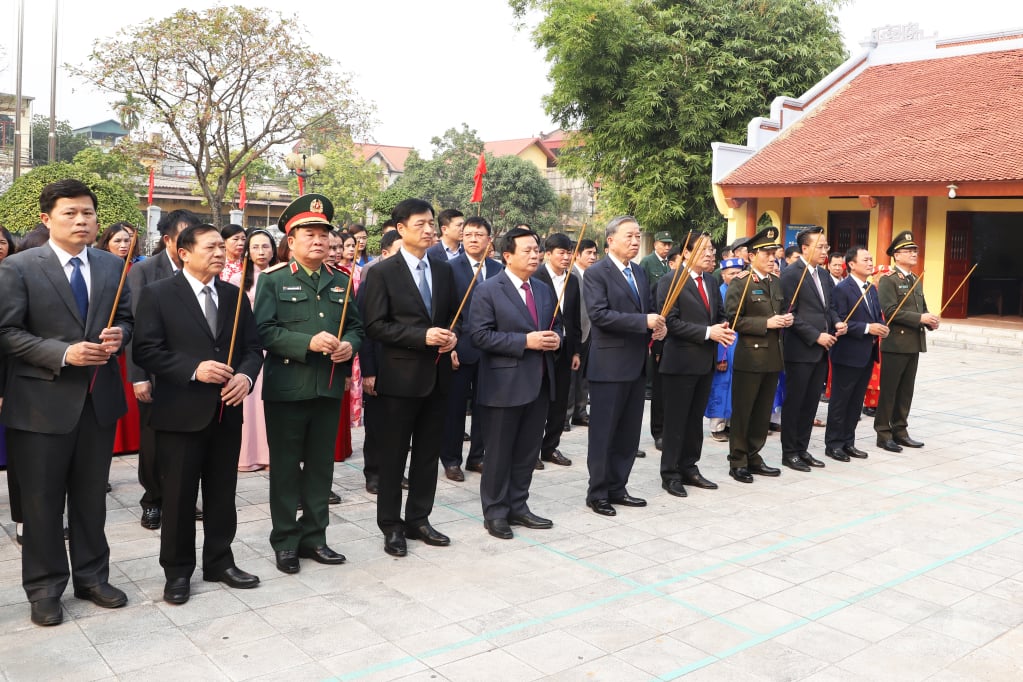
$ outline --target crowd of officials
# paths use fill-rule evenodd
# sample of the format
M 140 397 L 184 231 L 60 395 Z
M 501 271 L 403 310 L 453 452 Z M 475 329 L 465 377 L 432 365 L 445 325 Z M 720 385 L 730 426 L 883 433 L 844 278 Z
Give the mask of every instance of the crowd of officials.
M 258 586 L 259 578 L 237 567 L 231 548 L 237 527 L 235 495 L 238 472 L 268 469 L 272 546 L 278 571 L 297 573 L 303 559 L 338 565 L 346 559 L 326 542 L 334 462 L 351 454 L 351 427 L 364 425 L 364 472 L 388 555 L 406 556 L 408 539 L 443 547 L 452 541 L 430 524 L 440 464 L 447 479 L 463 483 L 467 471 L 478 473 L 485 530 L 495 538 L 512 539 L 514 526 L 543 530 L 554 525 L 528 505 L 532 473 L 548 464 L 572 466 L 558 447 L 565 429 L 588 427 L 586 505 L 600 516 L 647 504 L 627 488 L 642 431 L 645 399 L 652 399 L 650 427 L 659 450 L 661 485 L 672 496 L 687 497 L 686 487 L 716 489 L 699 469 L 706 417 L 714 437 L 729 440 L 729 476 L 742 484 L 781 473 L 761 455 L 771 429 L 781 431 L 782 465 L 804 473 L 825 465 L 808 451 L 821 393 L 829 393 L 824 455 L 840 462 L 867 457 L 854 438 L 872 375 L 880 365 L 874 426 L 879 448 L 922 447 L 906 430 L 918 358 L 939 318 L 928 312 L 913 272 L 918 252 L 911 233 L 902 231 L 887 249 L 895 265 L 880 277 L 865 246 L 830 259 L 822 227 L 803 230 L 787 254 L 774 226 L 730 247 L 720 262 L 707 233 L 656 234 L 654 252 L 636 264 L 643 231 L 633 216 L 617 216 L 604 227 L 602 259 L 596 241 L 553 234 L 544 239 L 522 224 L 495 240 L 490 222 L 412 198 L 399 203 L 385 227 L 378 259 L 365 255 L 366 228 L 335 229 L 330 199 L 311 193 L 297 199 L 280 216 L 281 244 L 265 229 L 216 228 L 181 210 L 163 216 L 158 251 L 143 260 L 131 225 L 110 225 L 98 239 L 96 196 L 78 180 L 46 185 L 40 197 L 41 237 L 12 256 L 13 236 L 0 229 L 0 351 L 5 362 L 2 411 L 12 513 L 22 545 L 22 580 L 35 624 L 52 626 L 63 621 L 60 599 L 70 578 L 75 596 L 109 609 L 125 605 L 127 596 L 109 583 L 109 550 L 104 529 L 111 453 L 138 451 L 143 527 L 162 530 L 160 552 L 167 603 L 185 604 L 198 560 L 203 578 L 241 590 Z M 196 558 L 196 519 L 204 527 L 201 560 Z

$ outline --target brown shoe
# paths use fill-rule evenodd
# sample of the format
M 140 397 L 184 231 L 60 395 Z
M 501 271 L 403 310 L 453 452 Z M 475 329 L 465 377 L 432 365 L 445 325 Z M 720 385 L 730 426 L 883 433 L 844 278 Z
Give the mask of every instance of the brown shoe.
M 565 457 L 558 449 L 554 449 L 552 452 L 546 455 L 541 455 L 541 460 L 545 462 L 550 462 L 562 466 L 569 466 L 573 463 L 569 458 Z
M 464 473 L 459 465 L 444 466 L 445 475 L 448 479 L 457 482 L 464 482 L 465 478 Z

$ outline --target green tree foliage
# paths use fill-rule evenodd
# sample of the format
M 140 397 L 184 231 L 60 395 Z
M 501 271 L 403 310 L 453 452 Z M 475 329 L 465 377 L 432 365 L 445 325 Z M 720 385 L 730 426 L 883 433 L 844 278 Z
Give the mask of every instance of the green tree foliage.
M 37 167 L 17 179 L 6 193 L 0 196 L 0 223 L 14 233 L 24 234 L 39 222 L 39 196 L 44 186 L 52 182 L 68 178 L 78 179 L 90 187 L 97 197 L 99 222 L 101 229 L 116 222 L 125 221 L 144 228 L 145 220 L 138 206 L 138 199 L 113 181 L 101 179 L 96 173 L 75 164 L 56 163 Z
M 142 189 L 147 178 L 148 172 L 133 156 L 120 146 L 115 146 L 111 148 L 102 148 L 91 144 L 74 156 L 73 164 L 78 167 L 96 173 L 100 178 L 111 181 L 119 185 L 130 194 L 138 194 Z
M 334 222 L 339 225 L 356 222 L 365 224 L 369 210 L 382 190 L 383 179 L 381 167 L 364 160 L 350 140 L 343 138 L 337 138 L 321 151 L 328 161 L 322 171 L 305 181 L 306 190 L 326 195 L 334 205 Z M 297 179 L 293 176 L 289 181 L 289 187 L 295 197 L 298 193 Z
M 186 163 L 194 169 L 197 181 L 216 222 L 222 220 L 223 204 L 232 183 L 245 173 L 256 158 L 264 158 L 273 147 L 292 143 L 311 133 L 351 135 L 365 126 L 366 112 L 358 102 L 348 77 L 337 72 L 331 59 L 310 49 L 301 38 L 307 32 L 296 20 L 267 9 L 233 5 L 198 11 L 183 9 L 166 18 L 152 20 L 124 29 L 112 38 L 96 41 L 87 67 L 68 66 L 70 72 L 119 97 L 118 114 L 138 116 L 141 130 L 133 134 L 133 143 L 151 153 Z
M 91 145 L 87 137 L 73 134 L 72 129 L 67 121 L 57 121 L 55 126 L 56 142 L 56 162 L 70 163 L 79 152 Z M 32 119 L 31 134 L 32 134 L 31 159 L 34 166 L 48 164 L 49 124 L 49 117 L 41 115 L 34 115 Z
M 846 56 L 833 12 L 837 0 L 509 0 L 522 19 L 532 9 L 543 14 L 532 35 L 537 46 L 546 50 L 553 90 L 545 99 L 546 111 L 565 129 L 578 130 L 582 146 L 566 147 L 558 163 L 566 172 L 601 182 L 601 201 L 608 211 L 635 214 L 647 230 L 720 226 L 721 220 L 714 207 L 711 190 L 711 141 L 744 143 L 749 119 L 766 114 L 775 95 L 800 95 L 840 63 Z

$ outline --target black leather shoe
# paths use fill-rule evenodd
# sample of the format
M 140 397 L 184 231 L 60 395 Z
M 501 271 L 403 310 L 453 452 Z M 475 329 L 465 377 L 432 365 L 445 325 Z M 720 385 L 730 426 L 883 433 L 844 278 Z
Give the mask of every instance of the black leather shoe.
M 332 491 L 328 497 L 328 505 L 339 505 L 342 501 L 340 496 L 336 492 Z
M 730 468 L 729 473 L 730 477 L 737 481 L 750 484 L 754 482 L 754 478 L 750 473 L 748 469 L 744 467 L 739 467 L 737 468 Z
M 587 506 L 600 515 L 609 516 L 615 516 L 616 512 L 615 508 L 610 503 L 607 499 L 600 499 L 587 502 Z
M 877 446 L 887 451 L 895 453 L 902 452 L 903 448 L 892 439 L 883 439 L 879 438 L 877 441 Z
M 183 577 L 170 579 L 166 581 L 163 597 L 166 602 L 173 604 L 184 604 L 190 599 L 190 588 L 189 579 Z
M 566 419 L 563 425 L 563 432 L 571 432 L 572 428 L 570 420 Z
M 581 417 L 573 417 L 571 420 L 571 424 L 575 426 L 579 426 L 588 427 L 590 423 L 588 416 L 583 416 Z
M 374 495 L 378 494 L 379 482 L 379 478 L 375 476 L 370 476 L 366 481 L 365 488 L 367 492 Z
M 512 539 L 514 535 L 507 520 L 503 519 L 492 519 L 484 521 L 484 526 L 490 535 L 499 539 Z
M 126 594 L 119 589 L 112 586 L 108 583 L 101 583 L 94 586 L 83 588 L 74 588 L 74 596 L 81 599 L 90 601 L 103 608 L 116 608 L 123 607 L 128 601 Z
M 534 470 L 544 470 L 545 466 L 542 460 L 538 459 L 537 459 L 534 465 Z
M 384 548 L 386 553 L 392 556 L 403 557 L 407 555 L 407 545 L 404 533 L 401 530 L 389 532 L 385 534 L 385 539 Z
M 299 573 L 300 567 L 297 550 L 280 550 L 275 552 L 276 564 L 277 569 L 283 573 L 292 574 Z
M 112 486 L 109 480 L 106 484 L 105 489 L 106 493 L 111 493 L 112 491 Z
M 60 599 L 56 597 L 48 597 L 37 600 L 31 603 L 31 621 L 37 625 L 44 626 L 52 626 L 60 624 L 63 619 L 63 614 Z
M 235 566 L 231 566 L 218 574 L 213 574 L 203 573 L 203 580 L 209 582 L 221 582 L 232 588 L 239 589 L 250 589 L 256 587 L 261 580 L 256 576 L 243 571 Z
M 712 439 L 718 442 L 729 442 L 729 434 L 723 430 L 718 431 L 712 431 L 710 435 Z
M 715 483 L 707 479 L 698 471 L 695 473 L 682 476 L 682 484 L 709 490 L 718 489 L 718 485 Z
M 311 559 L 318 563 L 329 565 L 334 565 L 343 564 L 346 560 L 345 556 L 336 552 L 326 545 L 322 545 L 314 548 L 299 548 L 297 553 L 299 557 L 304 558 Z
M 873 417 L 876 415 L 876 408 L 866 407 L 862 408 L 862 413 L 864 416 Z
M 152 530 L 160 528 L 162 520 L 162 511 L 160 507 L 144 507 L 142 510 L 142 516 L 139 524 L 144 528 Z
M 852 458 L 864 459 L 868 458 L 868 453 L 859 449 L 852 445 L 847 445 L 843 447 L 843 452 L 847 455 Z
M 667 491 L 671 495 L 677 497 L 687 497 L 687 493 L 681 481 L 676 479 L 670 479 L 672 480 L 662 481 L 662 488 Z
M 195 517 L 194 515 L 195 520 L 199 521 L 203 520 L 204 516 L 203 510 L 197 507 L 196 506 L 195 513 Z
M 746 468 L 748 473 L 762 476 L 775 477 L 780 476 L 781 472 L 779 468 L 774 468 L 762 463 L 758 465 L 748 465 Z
M 663 450 L 663 439 L 662 437 L 658 437 L 654 439 L 655 448 L 658 450 Z
M 787 456 L 782 457 L 782 464 L 785 466 L 797 471 L 804 472 L 810 472 L 810 466 L 797 456 Z M 751 473 L 756 473 L 755 467 L 750 467 Z
M 451 541 L 449 537 L 439 532 L 428 523 L 424 523 L 415 527 L 410 527 L 406 526 L 405 533 L 405 537 L 409 539 L 419 540 L 428 545 L 435 546 L 449 546 Z
M 508 522 L 511 525 L 517 525 L 532 529 L 549 529 L 553 527 L 553 522 L 549 519 L 538 516 L 531 512 L 509 515 Z
M 914 448 L 920 448 L 924 446 L 924 443 L 913 439 L 907 435 L 900 437 L 895 437 L 894 440 L 897 444 L 907 447 Z
M 480 462 L 467 462 L 465 468 L 468 472 L 469 471 L 481 474 L 483 473 L 483 464 Z
M 811 467 L 818 468 L 822 468 L 826 465 L 821 461 L 816 459 L 809 452 L 803 451 L 805 452 L 800 453 L 800 459 Z
M 647 500 L 626 494 L 619 497 L 611 498 L 608 500 L 611 504 L 632 507 L 645 507 L 647 504 Z
M 769 432 L 777 433 L 781 433 L 781 426 L 779 423 L 771 422 L 769 424 Z
M 825 454 L 826 456 L 841 462 L 846 462 L 850 461 L 850 457 L 842 450 L 833 449 L 829 447 L 825 449 Z
M 572 463 L 571 459 L 563 456 L 560 450 L 556 449 L 547 455 L 541 455 L 541 460 L 553 463 L 562 466 L 570 466 Z
M 453 465 L 451 466 L 444 466 L 445 477 L 452 481 L 459 482 L 465 482 L 465 477 L 464 473 L 459 465 Z
M 637 450 L 635 457 L 638 458 L 644 458 L 647 456 L 645 450 Z

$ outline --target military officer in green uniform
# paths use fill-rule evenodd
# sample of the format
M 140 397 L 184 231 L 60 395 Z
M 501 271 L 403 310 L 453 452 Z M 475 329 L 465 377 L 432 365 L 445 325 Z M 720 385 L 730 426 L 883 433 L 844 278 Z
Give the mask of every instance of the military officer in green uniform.
M 738 335 L 733 361 L 732 410 L 729 444 L 730 477 L 740 482 L 753 483 L 753 474 L 778 477 L 780 470 L 766 465 L 760 453 L 766 442 L 774 398 L 780 373 L 784 366 L 780 329 L 790 327 L 793 322 L 793 314 L 784 312 L 781 282 L 777 277 L 770 275 L 778 242 L 779 228 L 768 227 L 755 235 L 747 244 L 752 268 L 733 279 L 726 292 L 725 306 L 727 319 Z
M 879 395 L 874 424 L 878 447 L 893 452 L 900 452 L 903 446 L 917 448 L 925 444 L 911 438 L 907 432 L 908 416 L 911 407 L 920 352 L 926 352 L 926 329 L 936 330 L 941 319 L 928 311 L 921 285 L 914 288 L 918 278 L 912 271 L 918 260 L 918 249 L 909 230 L 897 234 L 886 252 L 894 261 L 894 267 L 889 274 L 880 278 L 876 285 L 881 308 L 890 331 L 888 337 L 881 340 L 881 363 Z
M 656 292 L 658 280 L 664 275 L 672 271 L 668 263 L 668 254 L 673 244 L 673 240 L 670 232 L 664 231 L 655 233 L 654 250 L 640 261 L 640 266 L 647 272 L 651 285 L 652 291 Z
M 327 546 L 325 535 L 333 469 L 333 454 L 346 378 L 350 375 L 353 356 L 359 349 L 364 332 L 354 299 L 344 306 L 350 283 L 348 276 L 323 262 L 328 252 L 333 206 L 325 196 L 307 193 L 294 201 L 281 215 L 278 225 L 285 234 L 291 255 L 290 260 L 264 272 L 258 280 L 254 312 L 262 344 L 266 350 L 263 390 L 267 436 L 270 453 L 270 508 L 273 527 L 270 537 L 278 569 L 288 574 L 300 571 L 299 556 L 326 564 L 342 564 L 346 558 Z M 343 337 L 338 338 L 343 310 L 345 315 Z M 303 515 L 295 520 L 300 503 Z

